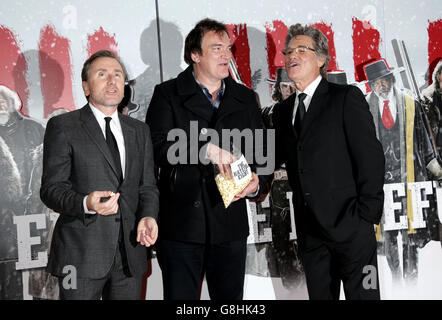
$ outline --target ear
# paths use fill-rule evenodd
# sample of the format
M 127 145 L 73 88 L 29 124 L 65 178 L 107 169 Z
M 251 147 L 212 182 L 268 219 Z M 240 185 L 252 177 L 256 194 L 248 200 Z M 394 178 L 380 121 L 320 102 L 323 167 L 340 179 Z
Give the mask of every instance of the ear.
M 326 61 L 326 57 L 317 57 L 318 65 L 319 69 L 320 68 L 324 65 Z
M 194 63 L 199 63 L 200 61 L 200 54 L 196 51 L 195 51 L 191 53 L 191 58 Z
M 90 94 L 90 89 L 88 84 L 87 81 L 83 81 L 82 84 L 83 89 L 85 96 L 89 96 Z

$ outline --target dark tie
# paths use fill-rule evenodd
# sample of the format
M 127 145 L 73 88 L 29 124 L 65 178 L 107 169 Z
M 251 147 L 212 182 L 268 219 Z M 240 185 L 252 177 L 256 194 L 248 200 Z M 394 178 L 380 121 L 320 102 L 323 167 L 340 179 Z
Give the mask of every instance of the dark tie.
M 294 127 L 299 137 L 301 130 L 301 124 L 306 111 L 305 108 L 304 102 L 303 102 L 307 95 L 304 93 L 299 93 L 298 98 L 299 99 L 298 108 L 296 112 Z
M 120 183 L 122 180 L 122 172 L 120 156 L 118 146 L 115 137 L 112 132 L 110 128 L 110 121 L 113 119 L 110 117 L 105 117 L 106 125 L 105 132 L 106 130 L 106 141 L 110 151 L 114 159 L 117 171 L 118 176 Z

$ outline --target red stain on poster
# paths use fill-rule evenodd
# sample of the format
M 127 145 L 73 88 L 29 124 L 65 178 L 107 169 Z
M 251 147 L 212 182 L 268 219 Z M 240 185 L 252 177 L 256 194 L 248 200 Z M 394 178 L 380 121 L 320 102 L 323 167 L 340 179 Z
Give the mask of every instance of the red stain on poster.
M 88 56 L 90 56 L 94 53 L 100 50 L 110 50 L 118 56 L 118 44 L 115 38 L 115 34 L 111 35 L 105 31 L 101 26 L 97 31 L 92 34 L 88 35 L 88 43 L 87 48 Z
M 247 87 L 251 88 L 251 79 L 250 56 L 250 50 L 247 31 L 247 24 L 242 24 L 236 25 L 230 24 L 226 26 L 231 40 L 232 45 L 232 53 L 236 61 L 238 70 L 242 81 Z
M 19 42 L 13 32 L 5 26 L 0 25 L 0 48 L 1 46 L 0 55 L 0 84 L 4 85 L 16 92 L 17 92 L 22 102 L 22 107 L 20 111 L 23 115 L 28 116 L 29 114 L 28 104 L 29 92 L 28 85 L 26 80 L 27 62 L 20 48 Z
M 429 20 L 429 25 L 427 29 L 428 33 L 428 50 L 429 72 L 429 84 L 433 83 L 432 82 L 432 77 L 433 71 L 437 64 L 442 58 L 442 19 L 431 22 Z
M 334 34 L 331 22 L 328 26 L 325 22 L 322 22 L 311 25 L 321 31 L 327 38 L 328 39 L 328 43 L 330 60 L 328 65 L 327 70 L 332 71 L 339 70 L 337 62 L 335 45 L 334 40 Z
M 379 46 L 381 42 L 380 34 L 378 30 L 373 27 L 369 22 L 365 21 L 361 21 L 354 17 L 352 20 L 352 25 L 353 33 L 352 37 L 353 41 L 353 57 L 355 69 L 355 81 L 360 82 L 366 80 L 363 68 L 364 65 L 373 61 L 380 59 L 381 55 L 379 51 Z
M 266 33 L 267 51 L 267 58 L 269 74 L 269 78 L 276 79 L 276 73 L 278 68 L 285 66 L 285 58 L 281 51 L 285 48 L 285 40 L 288 32 L 288 28 L 283 22 L 278 20 L 274 20 L 273 22 L 265 24 Z
M 59 35 L 53 26 L 48 25 L 40 31 L 39 53 L 39 57 L 41 84 L 41 89 L 44 101 L 44 119 L 55 110 L 60 108 L 70 111 L 75 109 L 72 87 L 71 55 L 70 44 L 69 40 Z

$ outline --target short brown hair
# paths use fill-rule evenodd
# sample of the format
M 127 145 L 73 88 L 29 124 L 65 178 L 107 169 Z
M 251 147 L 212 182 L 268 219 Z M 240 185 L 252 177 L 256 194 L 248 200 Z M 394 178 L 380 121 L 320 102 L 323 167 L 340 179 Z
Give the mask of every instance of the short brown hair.
M 228 36 L 228 31 L 226 25 L 218 21 L 206 18 L 197 23 L 194 28 L 190 31 L 185 40 L 184 59 L 187 64 L 191 65 L 194 63 L 191 57 L 192 52 L 196 52 L 202 54 L 201 42 L 204 35 L 209 31 L 213 31 L 219 34 L 225 32 Z
M 122 68 L 124 75 L 125 81 L 127 81 L 127 73 L 126 69 L 124 65 L 118 57 L 112 52 L 108 50 L 99 50 L 90 56 L 85 62 L 82 69 L 81 75 L 82 81 L 87 81 L 88 79 L 88 73 L 91 66 L 94 61 L 99 58 L 103 57 L 107 57 L 115 59 L 120 65 Z

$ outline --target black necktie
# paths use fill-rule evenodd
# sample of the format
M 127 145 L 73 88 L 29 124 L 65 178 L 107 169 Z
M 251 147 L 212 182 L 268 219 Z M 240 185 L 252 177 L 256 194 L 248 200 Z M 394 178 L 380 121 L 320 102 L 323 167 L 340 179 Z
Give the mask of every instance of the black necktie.
M 105 117 L 106 125 L 105 132 L 106 130 L 106 141 L 110 151 L 114 159 L 117 170 L 118 177 L 120 182 L 122 181 L 122 172 L 120 156 L 118 146 L 115 137 L 112 132 L 110 128 L 110 121 L 113 119 L 110 117 Z
M 298 108 L 296 113 L 294 127 L 299 137 L 301 130 L 301 124 L 306 111 L 305 108 L 304 102 L 303 101 L 306 97 L 307 95 L 304 93 L 299 93 L 298 98 L 299 99 Z

